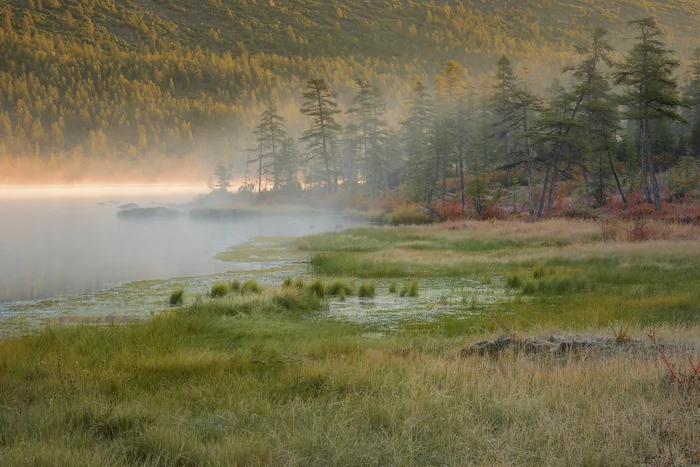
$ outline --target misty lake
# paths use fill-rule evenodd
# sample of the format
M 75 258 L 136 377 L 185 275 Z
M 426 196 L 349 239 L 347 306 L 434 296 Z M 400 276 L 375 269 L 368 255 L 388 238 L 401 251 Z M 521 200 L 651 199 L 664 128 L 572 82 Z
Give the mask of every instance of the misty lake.
M 120 205 L 134 203 L 144 207 L 191 201 L 197 191 L 190 187 L 164 189 L 152 188 L 121 190 L 106 189 L 80 190 L 11 190 L 0 188 L 0 303 L 41 299 L 89 293 L 126 282 L 211 274 L 240 269 L 250 269 L 250 263 L 221 262 L 215 259 L 215 255 L 233 246 L 261 236 L 299 236 L 334 230 L 342 221 L 340 216 L 326 215 L 255 217 L 242 220 L 191 220 L 186 214 L 173 218 L 123 219 L 116 216 Z

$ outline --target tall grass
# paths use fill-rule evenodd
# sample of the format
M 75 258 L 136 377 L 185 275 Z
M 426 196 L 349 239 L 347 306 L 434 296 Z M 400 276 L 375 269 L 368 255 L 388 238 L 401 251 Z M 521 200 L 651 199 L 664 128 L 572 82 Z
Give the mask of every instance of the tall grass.
M 230 293 L 230 289 L 228 284 L 224 283 L 217 283 L 212 285 L 210 292 L 210 297 L 215 298 L 220 298 L 224 297 Z
M 694 410 L 684 405 L 689 395 L 669 384 L 665 367 L 658 364 L 654 350 L 631 359 L 627 354 L 557 360 L 510 354 L 495 359 L 458 356 L 466 341 L 432 333 L 390 336 L 380 340 L 364 336 L 363 329 L 305 319 L 293 313 L 274 314 L 269 311 L 305 309 L 296 287 L 206 302 L 156 318 L 152 322 L 121 328 L 84 328 L 49 330 L 24 339 L 0 342 L 0 457 L 5 465 L 320 465 L 380 463 L 384 465 L 551 465 L 626 465 L 642 458 L 644 464 L 680 464 L 700 443 Z M 240 309 L 246 302 L 251 311 L 232 318 L 229 310 Z M 319 300 L 308 292 L 306 300 Z
M 700 299 L 696 288 L 700 270 L 700 247 L 694 242 L 641 244 L 595 240 L 587 223 L 546 222 L 511 226 L 467 223 L 457 231 L 428 228 L 377 229 L 373 251 L 354 252 L 313 249 L 313 271 L 338 270 L 329 281 L 288 280 L 283 286 L 246 294 L 226 294 L 165 311 L 146 323 L 123 326 L 48 329 L 26 338 L 0 341 L 0 465 L 564 465 L 693 465 L 700 441 L 693 394 L 674 385 L 656 352 L 643 338 L 650 326 L 658 325 L 658 337 L 674 362 L 697 361 Z M 408 296 L 424 272 L 435 277 L 494 278 L 479 282 L 508 296 L 499 306 L 459 315 L 432 313 L 430 321 L 421 317 L 379 337 L 371 323 L 353 325 L 327 318 L 348 309 L 350 302 L 336 309 L 317 292 L 346 294 L 352 277 L 360 277 L 358 295 L 371 298 L 376 292 L 375 277 L 402 282 L 400 290 Z M 618 340 L 614 351 L 541 357 L 507 352 L 495 358 L 461 357 L 461 350 L 471 342 L 499 336 L 501 324 L 523 336 L 576 332 Z M 465 245 L 468 236 L 492 248 L 482 251 Z M 353 232 L 357 245 L 374 234 L 368 229 Z M 684 339 L 683 345 L 666 345 L 669 338 Z M 382 312 L 363 299 L 361 308 Z M 428 286 L 421 282 L 420 294 L 430 297 Z
M 376 296 L 376 286 L 374 281 L 368 281 L 360 284 L 358 291 L 358 297 L 363 298 L 370 298 Z
M 419 285 L 417 280 L 412 280 L 405 283 L 400 292 L 400 297 L 417 297 L 419 294 Z
M 169 304 L 172 306 L 177 306 L 182 305 L 184 298 L 184 288 L 180 288 L 172 292 L 169 298 Z

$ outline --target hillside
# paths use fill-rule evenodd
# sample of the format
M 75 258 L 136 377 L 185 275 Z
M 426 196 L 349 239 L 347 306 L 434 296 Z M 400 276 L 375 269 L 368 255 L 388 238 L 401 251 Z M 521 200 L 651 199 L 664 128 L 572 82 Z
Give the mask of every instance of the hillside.
M 507 54 L 534 72 L 535 80 L 547 81 L 571 56 L 573 46 L 598 24 L 609 29 L 619 45 L 632 35 L 625 22 L 643 15 L 654 15 L 669 28 L 669 42 L 684 57 L 700 43 L 700 0 L 651 2 L 639 1 L 594 2 L 586 1 L 393 1 L 336 0 L 332 1 L 192 0 L 8 0 L 0 33 L 0 180 L 6 180 L 26 171 L 28 157 L 53 167 L 73 166 L 67 178 L 85 177 L 95 165 L 109 166 L 108 174 L 128 163 L 161 161 L 176 157 L 193 164 L 203 157 L 216 159 L 222 154 L 238 154 L 247 146 L 237 139 L 252 126 L 261 98 L 275 88 L 280 96 L 282 111 L 292 128 L 302 125 L 297 99 L 304 78 L 324 74 L 342 95 L 349 94 L 354 77 L 365 76 L 384 89 L 391 102 L 401 101 L 406 78 L 413 74 L 429 75 L 447 59 L 458 60 L 475 79 L 488 73 L 499 55 Z

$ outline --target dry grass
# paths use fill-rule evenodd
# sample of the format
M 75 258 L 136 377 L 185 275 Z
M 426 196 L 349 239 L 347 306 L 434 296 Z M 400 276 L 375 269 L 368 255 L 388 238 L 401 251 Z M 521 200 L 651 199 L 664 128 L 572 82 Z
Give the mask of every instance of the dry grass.
M 503 287 L 506 277 L 518 277 L 518 286 L 507 292 L 512 299 L 490 311 L 409 323 L 397 331 L 377 333 L 370 325 L 350 325 L 317 317 L 328 303 L 303 281 L 249 295 L 233 294 L 164 313 L 147 323 L 99 328 L 84 327 L 47 330 L 35 336 L 0 342 L 0 465 L 684 465 L 697 465 L 696 449 L 700 449 L 698 388 L 677 386 L 645 335 L 655 325 L 657 340 L 667 349 L 669 361 L 680 366 L 699 359 L 700 325 L 700 241 L 603 242 L 599 223 L 554 220 L 535 224 L 468 223 L 456 230 L 427 227 L 362 229 L 304 239 L 299 244 L 320 258 L 312 267 L 354 268 L 355 274 L 343 274 L 343 283 L 380 273 L 408 282 L 420 276 L 501 277 L 488 287 Z M 536 356 L 507 351 L 495 357 L 461 356 L 461 350 L 477 340 L 496 337 L 502 325 L 520 337 L 554 334 L 580 334 L 618 340 L 612 351 Z M 381 280 L 374 293 L 385 293 Z M 374 300 L 363 302 L 371 311 Z
M 466 340 L 436 336 L 413 337 L 400 335 L 382 340 L 364 338 L 354 329 L 333 330 L 317 323 L 255 314 L 232 321 L 224 317 L 204 322 L 169 318 L 129 329 L 84 329 L 47 332 L 38 337 L 0 343 L 0 457 L 5 465 L 225 465 L 437 465 L 574 465 L 681 464 L 700 443 L 696 409 L 683 406 L 689 395 L 669 383 L 665 367 L 654 357 L 624 354 L 602 357 L 584 354 L 560 358 L 535 358 L 509 352 L 496 358 L 459 357 Z M 694 328 L 685 330 L 697 341 L 700 332 Z M 89 345 L 99 339 L 100 347 Z
M 601 228 L 605 241 L 620 242 L 671 241 L 669 242 L 684 241 L 700 241 L 700 225 L 671 223 L 655 220 L 640 219 L 629 221 L 625 221 L 613 218 L 603 222 Z

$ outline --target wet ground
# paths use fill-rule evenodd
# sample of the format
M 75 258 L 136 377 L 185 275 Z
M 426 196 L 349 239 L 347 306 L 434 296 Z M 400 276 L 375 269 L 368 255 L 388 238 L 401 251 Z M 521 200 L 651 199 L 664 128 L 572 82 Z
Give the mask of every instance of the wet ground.
M 132 282 L 91 293 L 51 299 L 11 302 L 0 304 L 0 337 L 31 333 L 47 325 L 103 324 L 111 325 L 144 320 L 151 316 L 169 308 L 168 301 L 171 292 L 181 287 L 185 289 L 185 305 L 206 296 L 214 283 L 253 279 L 268 287 L 280 286 L 286 277 L 313 279 L 307 263 L 308 256 L 295 249 L 293 239 L 282 237 L 255 238 L 235 246 L 217 255 L 220 261 L 231 266 L 232 271 L 215 274 L 159 280 Z M 406 281 L 400 279 L 375 281 L 378 290 L 375 297 L 363 299 L 351 294 L 341 301 L 338 297 L 328 299 L 328 306 L 314 316 L 366 325 L 377 332 L 391 331 L 410 323 L 427 323 L 447 317 L 466 320 L 492 310 L 503 302 L 516 299 L 501 277 L 488 279 L 466 278 L 427 278 L 419 281 L 419 295 L 415 297 L 401 297 L 398 292 L 390 292 L 391 284 L 399 291 Z

